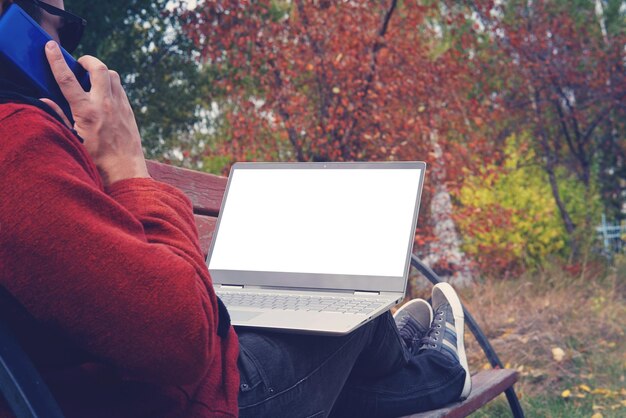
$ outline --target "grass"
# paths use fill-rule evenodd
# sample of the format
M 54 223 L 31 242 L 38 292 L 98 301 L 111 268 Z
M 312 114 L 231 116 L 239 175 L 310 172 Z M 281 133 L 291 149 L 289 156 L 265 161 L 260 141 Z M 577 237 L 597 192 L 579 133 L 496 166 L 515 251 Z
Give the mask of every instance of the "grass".
M 611 267 L 590 263 L 585 270 L 574 275 L 556 267 L 550 268 L 512 280 L 485 280 L 459 292 L 464 302 L 483 330 L 506 367 L 518 369 L 521 377 L 515 387 L 527 417 L 626 417 L 626 386 L 625 381 L 626 357 L 626 257 Z M 471 333 L 467 332 L 466 342 L 470 369 L 474 371 L 489 367 L 481 349 Z M 477 417 L 511 417 L 506 401 L 503 396 L 472 416 Z

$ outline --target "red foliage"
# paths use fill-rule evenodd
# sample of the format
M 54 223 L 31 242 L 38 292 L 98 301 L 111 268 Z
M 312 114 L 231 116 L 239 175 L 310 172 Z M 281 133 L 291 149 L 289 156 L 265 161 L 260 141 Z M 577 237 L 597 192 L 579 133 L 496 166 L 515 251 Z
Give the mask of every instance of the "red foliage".
M 480 103 L 468 99 L 466 94 L 472 83 L 472 76 L 457 50 L 450 49 L 434 59 L 433 47 L 437 34 L 424 20 L 437 13 L 436 6 L 424 7 L 415 2 L 405 2 L 401 7 L 397 1 L 380 2 L 296 1 L 280 12 L 273 9 L 269 0 L 259 1 L 228 0 L 224 1 L 208 1 L 195 13 L 189 27 L 201 47 L 205 59 L 225 75 L 218 83 L 227 93 L 231 143 L 227 153 L 235 159 L 274 158 L 278 142 L 288 140 L 291 145 L 288 158 L 306 161 L 428 158 L 431 149 L 429 135 L 436 130 L 444 146 L 447 132 L 455 130 L 457 137 L 470 134 L 476 126 L 481 126 Z M 462 156 L 446 150 L 448 159 Z
M 221 0 L 207 1 L 190 16 L 187 28 L 200 47 L 203 57 L 222 76 L 217 85 L 225 94 L 223 108 L 228 122 L 226 136 L 217 152 L 237 160 L 345 161 L 354 160 L 426 160 L 431 174 L 445 165 L 445 175 L 440 178 L 429 177 L 422 209 L 429 210 L 428 199 L 436 182 L 455 187 L 462 179 L 462 169 L 478 162 L 470 154 L 492 149 L 483 134 L 490 110 L 488 101 L 470 92 L 475 90 L 474 67 L 468 66 L 468 52 L 476 41 L 472 34 L 462 33 L 457 36 L 459 46 L 447 46 L 438 30 L 442 16 L 438 5 L 424 6 L 416 1 L 295 1 L 282 3 L 285 9 L 277 10 L 272 1 Z M 452 26 L 462 25 L 465 17 L 460 14 L 449 16 Z M 434 159 L 434 141 L 443 150 L 441 158 Z M 431 233 L 422 230 L 420 242 L 428 242 Z M 496 152 L 484 152 L 485 159 L 498 157 Z M 465 145 L 471 143 L 471 153 Z

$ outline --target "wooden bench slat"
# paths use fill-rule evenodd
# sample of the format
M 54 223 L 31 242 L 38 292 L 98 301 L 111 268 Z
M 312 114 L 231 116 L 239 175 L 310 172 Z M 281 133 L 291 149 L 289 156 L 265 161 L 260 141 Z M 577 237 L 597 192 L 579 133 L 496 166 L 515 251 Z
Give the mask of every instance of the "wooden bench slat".
M 494 370 L 481 371 L 472 376 L 472 390 L 469 397 L 465 401 L 452 404 L 437 410 L 424 412 L 404 417 L 405 418 L 459 418 L 467 416 L 481 407 L 496 397 L 514 384 L 518 380 L 518 375 L 517 371 L 510 369 L 498 369 Z
M 204 255 L 206 256 L 208 252 L 212 239 L 214 230 L 216 225 L 217 219 L 214 217 L 203 215 L 194 215 L 195 220 L 199 235 L 200 245 Z
M 216 216 L 219 212 L 227 181 L 226 178 L 210 174 L 172 166 L 152 161 L 146 161 L 150 175 L 156 180 L 176 187 L 185 193 L 190 199 L 194 207 L 194 212 L 198 214 Z

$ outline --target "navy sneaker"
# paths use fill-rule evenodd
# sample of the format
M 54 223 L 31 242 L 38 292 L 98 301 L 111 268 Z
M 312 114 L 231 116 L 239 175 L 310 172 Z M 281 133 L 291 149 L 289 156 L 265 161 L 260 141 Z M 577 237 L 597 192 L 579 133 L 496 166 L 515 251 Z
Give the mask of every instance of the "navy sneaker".
M 469 396 L 471 389 L 471 381 L 464 344 L 464 317 L 462 305 L 458 296 L 450 284 L 446 283 L 440 283 L 434 286 L 432 293 L 432 304 L 434 311 L 434 318 L 430 328 L 420 342 L 419 353 L 429 350 L 436 350 L 460 363 L 466 372 L 465 383 L 460 398 L 465 399 Z
M 433 317 L 433 311 L 428 302 L 422 299 L 413 299 L 405 304 L 397 310 L 393 316 L 400 335 L 410 352 L 415 354 L 418 348 L 418 343 L 425 335 L 430 328 Z

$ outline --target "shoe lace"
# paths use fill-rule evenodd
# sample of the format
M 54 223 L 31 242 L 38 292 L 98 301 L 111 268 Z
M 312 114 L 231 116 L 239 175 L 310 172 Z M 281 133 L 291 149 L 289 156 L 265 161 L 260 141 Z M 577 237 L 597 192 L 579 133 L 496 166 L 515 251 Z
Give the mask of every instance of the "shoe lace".
M 420 349 L 425 348 L 436 348 L 439 341 L 440 336 L 442 333 L 441 329 L 443 328 L 442 323 L 444 319 L 444 311 L 441 309 L 436 311 L 431 326 L 424 336 L 420 339 L 419 344 Z
M 411 342 L 419 332 L 419 328 L 416 321 L 409 315 L 407 315 L 400 319 L 397 325 L 401 338 L 407 342 Z

